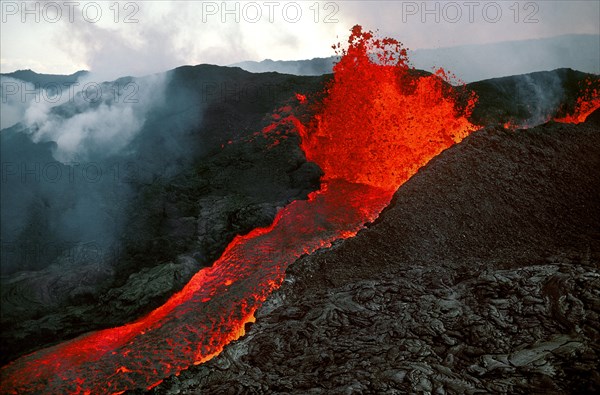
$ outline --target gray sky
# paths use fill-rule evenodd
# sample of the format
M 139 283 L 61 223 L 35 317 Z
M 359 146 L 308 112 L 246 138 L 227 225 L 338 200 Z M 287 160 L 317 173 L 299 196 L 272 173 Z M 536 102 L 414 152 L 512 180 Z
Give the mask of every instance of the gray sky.
M 23 7 L 24 2 L 2 0 L 1 43 L 0 64 L 2 73 L 28 68 L 38 72 L 68 74 L 80 69 L 91 70 L 108 78 L 126 75 L 140 75 L 162 71 L 184 64 L 211 63 L 225 65 L 245 60 L 280 59 L 300 59 L 331 56 L 333 43 L 347 39 L 349 29 L 355 24 L 397 38 L 411 49 L 447 47 L 451 46 L 548 37 L 566 34 L 600 34 L 600 1 L 378 1 L 258 1 L 254 2 L 190 1 L 169 2 L 165 1 L 97 2 L 79 1 L 29 2 Z

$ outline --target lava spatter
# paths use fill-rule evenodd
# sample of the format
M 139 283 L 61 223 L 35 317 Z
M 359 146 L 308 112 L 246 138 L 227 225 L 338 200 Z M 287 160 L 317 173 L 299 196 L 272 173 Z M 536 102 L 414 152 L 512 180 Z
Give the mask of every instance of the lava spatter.
M 475 101 L 472 96 L 464 103 L 459 103 L 454 88 L 445 81 L 443 70 L 431 75 L 422 75 L 409 68 L 406 50 L 395 39 L 379 39 L 355 25 L 348 44 L 334 70 L 334 78 L 319 109 L 311 122 L 304 124 L 294 116 L 274 117 L 273 127 L 264 128 L 263 133 L 273 133 L 279 125 L 291 123 L 302 137 L 302 146 L 309 160 L 316 162 L 325 172 L 321 189 L 311 194 L 307 201 L 295 201 L 281 210 L 271 226 L 257 229 L 232 241 L 223 254 L 212 266 L 197 273 L 186 286 L 163 305 L 146 316 L 128 325 L 94 332 L 22 357 L 1 369 L 2 393 L 93 394 L 113 394 L 136 388 L 149 388 L 158 384 L 164 377 L 177 373 L 191 365 L 204 362 L 218 354 L 225 345 L 243 335 L 245 323 L 252 321 L 255 310 L 283 280 L 286 268 L 302 255 L 330 245 L 333 241 L 354 236 L 366 223 L 374 220 L 389 202 L 395 190 L 429 160 L 464 137 L 475 128 L 466 118 Z M 302 92 L 296 95 L 298 105 L 305 105 L 307 98 Z

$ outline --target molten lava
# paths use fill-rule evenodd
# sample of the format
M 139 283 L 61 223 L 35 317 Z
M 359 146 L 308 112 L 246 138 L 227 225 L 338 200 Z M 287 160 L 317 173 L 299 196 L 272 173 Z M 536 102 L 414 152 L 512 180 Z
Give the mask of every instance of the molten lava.
M 502 125 L 506 129 L 528 129 L 550 121 L 578 124 L 584 122 L 588 116 L 600 107 L 600 78 L 596 76 L 589 76 L 586 79 L 579 81 L 576 101 L 565 97 L 562 104 L 559 107 L 552 110 L 547 114 L 534 122 L 522 122 L 510 120 Z M 574 101 L 574 107 L 571 106 Z
M 128 389 L 153 387 L 165 377 L 177 373 L 195 363 L 202 363 L 219 353 L 225 345 L 243 335 L 245 323 L 253 320 L 253 314 L 270 293 L 282 283 L 287 266 L 303 255 L 328 246 L 335 240 L 354 236 L 367 222 L 373 221 L 387 204 L 398 187 L 437 154 L 459 141 L 476 128 L 466 120 L 474 101 L 472 95 L 461 105 L 455 90 L 445 79 L 442 70 L 433 75 L 419 75 L 407 66 L 406 51 L 395 39 L 377 39 L 357 26 L 352 29 L 348 47 L 334 70 L 334 77 L 321 107 L 311 122 L 305 125 L 292 115 L 284 117 L 275 116 L 273 125 L 264 129 L 262 133 L 276 133 L 278 126 L 293 124 L 302 137 L 302 146 L 308 158 L 320 165 L 325 172 L 321 189 L 310 195 L 308 201 L 295 201 L 281 210 L 270 227 L 258 229 L 234 239 L 214 265 L 198 272 L 186 286 L 166 303 L 146 316 L 126 326 L 94 332 L 23 357 L 2 368 L 2 393 L 95 394 L 119 393 Z M 296 97 L 299 106 L 308 106 L 307 96 L 299 93 Z
M 474 96 L 470 96 L 461 116 L 455 92 L 445 80 L 446 73 L 440 69 L 434 75 L 420 76 L 408 67 L 406 53 L 399 42 L 393 39 L 374 40 L 372 32 L 363 32 L 360 26 L 355 26 L 350 37 L 348 50 L 343 50 L 341 60 L 334 67 L 334 77 L 320 112 L 309 127 L 299 129 L 303 138 L 302 147 L 308 159 L 319 164 L 325 173 L 324 181 L 340 178 L 353 182 L 366 184 L 393 191 L 437 154 L 462 139 L 475 128 L 466 118 L 475 102 Z M 377 55 L 377 60 L 373 61 L 373 54 Z
M 584 85 L 581 89 L 573 112 L 562 117 L 558 117 L 554 119 L 557 122 L 578 124 L 584 122 L 588 116 L 600 107 L 600 78 L 591 78 L 591 77 L 584 81 Z

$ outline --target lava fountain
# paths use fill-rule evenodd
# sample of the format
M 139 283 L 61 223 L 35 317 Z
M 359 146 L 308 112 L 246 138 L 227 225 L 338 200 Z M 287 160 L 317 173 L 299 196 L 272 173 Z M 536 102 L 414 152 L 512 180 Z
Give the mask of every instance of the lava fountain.
M 252 321 L 254 312 L 283 279 L 287 266 L 301 256 L 330 245 L 335 240 L 352 237 L 368 222 L 373 221 L 390 201 L 395 190 L 433 157 L 463 138 L 476 128 L 466 120 L 474 102 L 472 94 L 466 97 L 448 83 L 442 69 L 428 76 L 410 69 L 402 44 L 392 39 L 379 39 L 355 25 L 348 41 L 348 49 L 342 49 L 340 44 L 333 46 L 343 54 L 334 69 L 334 78 L 327 88 L 326 96 L 312 120 L 305 125 L 292 115 L 278 120 L 264 132 L 272 133 L 281 125 L 291 123 L 302 137 L 302 146 L 308 159 L 318 163 L 325 172 L 321 189 L 311 194 L 307 201 L 295 201 L 279 211 L 272 225 L 235 238 L 214 265 L 198 272 L 182 290 L 153 312 L 128 325 L 94 332 L 22 357 L 1 368 L 1 393 L 117 394 L 129 389 L 154 387 L 165 377 L 177 373 L 191 365 L 204 362 L 221 352 L 225 345 L 243 334 L 245 323 Z M 304 95 L 297 93 L 298 106 L 311 105 Z

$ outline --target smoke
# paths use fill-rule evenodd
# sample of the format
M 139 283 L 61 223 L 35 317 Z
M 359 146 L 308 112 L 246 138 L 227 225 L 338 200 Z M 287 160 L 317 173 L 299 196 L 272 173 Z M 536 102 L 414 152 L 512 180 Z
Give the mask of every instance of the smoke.
M 21 121 L 24 117 L 25 112 L 30 104 L 27 99 L 32 100 L 31 96 L 26 97 L 24 101 L 18 89 L 21 88 L 27 89 L 27 91 L 34 91 L 35 87 L 32 84 L 12 78 L 4 76 L 0 76 L 0 92 L 2 103 L 0 107 L 0 129 L 8 128 Z
M 61 119 L 52 119 L 42 122 L 40 127 L 35 131 L 34 141 L 45 140 L 56 141 L 57 149 L 55 153 L 55 158 L 62 162 L 78 160 L 88 160 L 92 151 L 109 155 L 119 152 L 141 128 L 144 120 L 133 111 L 132 107 L 126 106 L 109 106 L 103 103 L 97 109 L 79 114 L 65 120 Z
M 531 75 L 525 75 L 518 81 L 516 101 L 520 103 L 527 103 L 527 107 L 530 117 L 523 122 L 527 125 L 537 125 L 547 121 L 556 111 L 564 97 L 563 82 L 558 74 L 554 73 L 546 73 L 541 80 L 537 80 Z
M 79 83 L 83 88 L 79 91 L 66 103 L 60 107 L 52 106 L 49 102 L 32 103 L 24 113 L 24 123 L 32 132 L 32 141 L 37 142 L 54 141 L 57 145 L 54 154 L 55 159 L 64 163 L 77 160 L 103 159 L 119 153 L 126 148 L 144 125 L 148 111 L 163 104 L 167 75 L 160 74 L 138 79 L 122 79 L 111 82 L 98 83 L 94 81 L 96 76 L 92 74 Z
M 63 86 L 59 83 L 36 84 L 3 75 L 0 75 L 0 99 L 2 104 L 0 107 L 0 129 L 8 128 L 20 122 L 24 121 L 28 112 L 35 117 L 38 112 L 46 112 L 50 107 L 59 105 L 68 101 L 68 95 L 63 94 Z M 41 113 L 39 116 L 44 117 Z
M 130 169 L 132 162 L 140 168 L 144 165 L 136 162 L 137 156 L 143 154 L 134 142 L 144 131 L 148 114 L 164 107 L 169 75 L 161 74 L 138 78 L 124 78 L 109 82 L 96 82 L 95 76 L 91 74 L 80 80 L 65 96 L 52 101 L 44 100 L 15 101 L 10 110 L 14 121 L 21 121 L 14 129 L 4 129 L 0 135 L 2 139 L 2 274 L 8 274 L 24 270 L 41 270 L 54 263 L 65 265 L 84 265 L 94 261 L 105 269 L 111 266 L 122 249 L 122 241 L 137 180 L 132 175 Z
M 324 21 L 333 12 L 324 6 L 327 2 L 320 2 L 318 12 L 313 3 L 293 2 L 278 3 L 271 12 L 269 3 L 253 2 L 239 2 L 227 4 L 223 2 L 141 2 L 129 3 L 135 11 L 132 23 L 125 23 L 124 19 L 130 12 L 123 12 L 124 4 L 112 5 L 108 3 L 99 5 L 103 10 L 102 17 L 98 23 L 91 23 L 81 18 L 83 6 L 74 6 L 74 21 L 69 21 L 66 17 L 51 26 L 41 23 L 51 33 L 42 39 L 51 47 L 59 47 L 61 55 L 54 53 L 50 57 L 70 60 L 72 64 L 81 64 L 104 80 L 111 80 L 125 75 L 140 76 L 168 70 L 183 65 L 193 65 L 202 63 L 224 65 L 251 59 L 258 60 L 268 57 L 282 59 L 298 59 L 331 54 L 330 40 L 334 40 L 337 34 L 345 34 L 350 25 Z M 249 3 L 257 6 L 262 18 L 257 22 L 252 22 L 243 10 Z M 206 3 L 211 3 L 218 12 L 203 17 Z M 286 15 L 293 15 L 296 8 L 301 16 L 298 21 L 290 22 Z M 13 34 L 18 35 L 25 26 L 15 23 Z M 32 49 L 39 45 L 39 41 L 30 40 L 27 46 Z M 283 11 L 286 4 L 296 4 L 287 12 Z M 115 16 L 115 6 L 121 10 L 119 17 Z M 226 12 L 234 7 L 238 10 L 237 14 Z M 15 56 L 16 48 L 9 55 Z M 40 48 L 40 52 L 45 52 L 45 48 Z M 28 39 L 29 32 L 24 31 Z
M 168 4 L 136 3 L 135 23 L 120 23 L 108 25 L 100 23 L 90 23 L 78 18 L 72 23 L 65 24 L 59 35 L 67 33 L 70 38 L 63 49 L 72 56 L 83 60 L 98 79 L 110 80 L 127 75 L 138 76 L 165 71 L 182 65 L 203 63 L 226 64 L 226 59 L 236 55 L 246 59 L 250 55 L 248 41 L 239 24 L 213 24 L 199 23 L 198 18 L 199 4 L 178 2 L 176 6 Z

